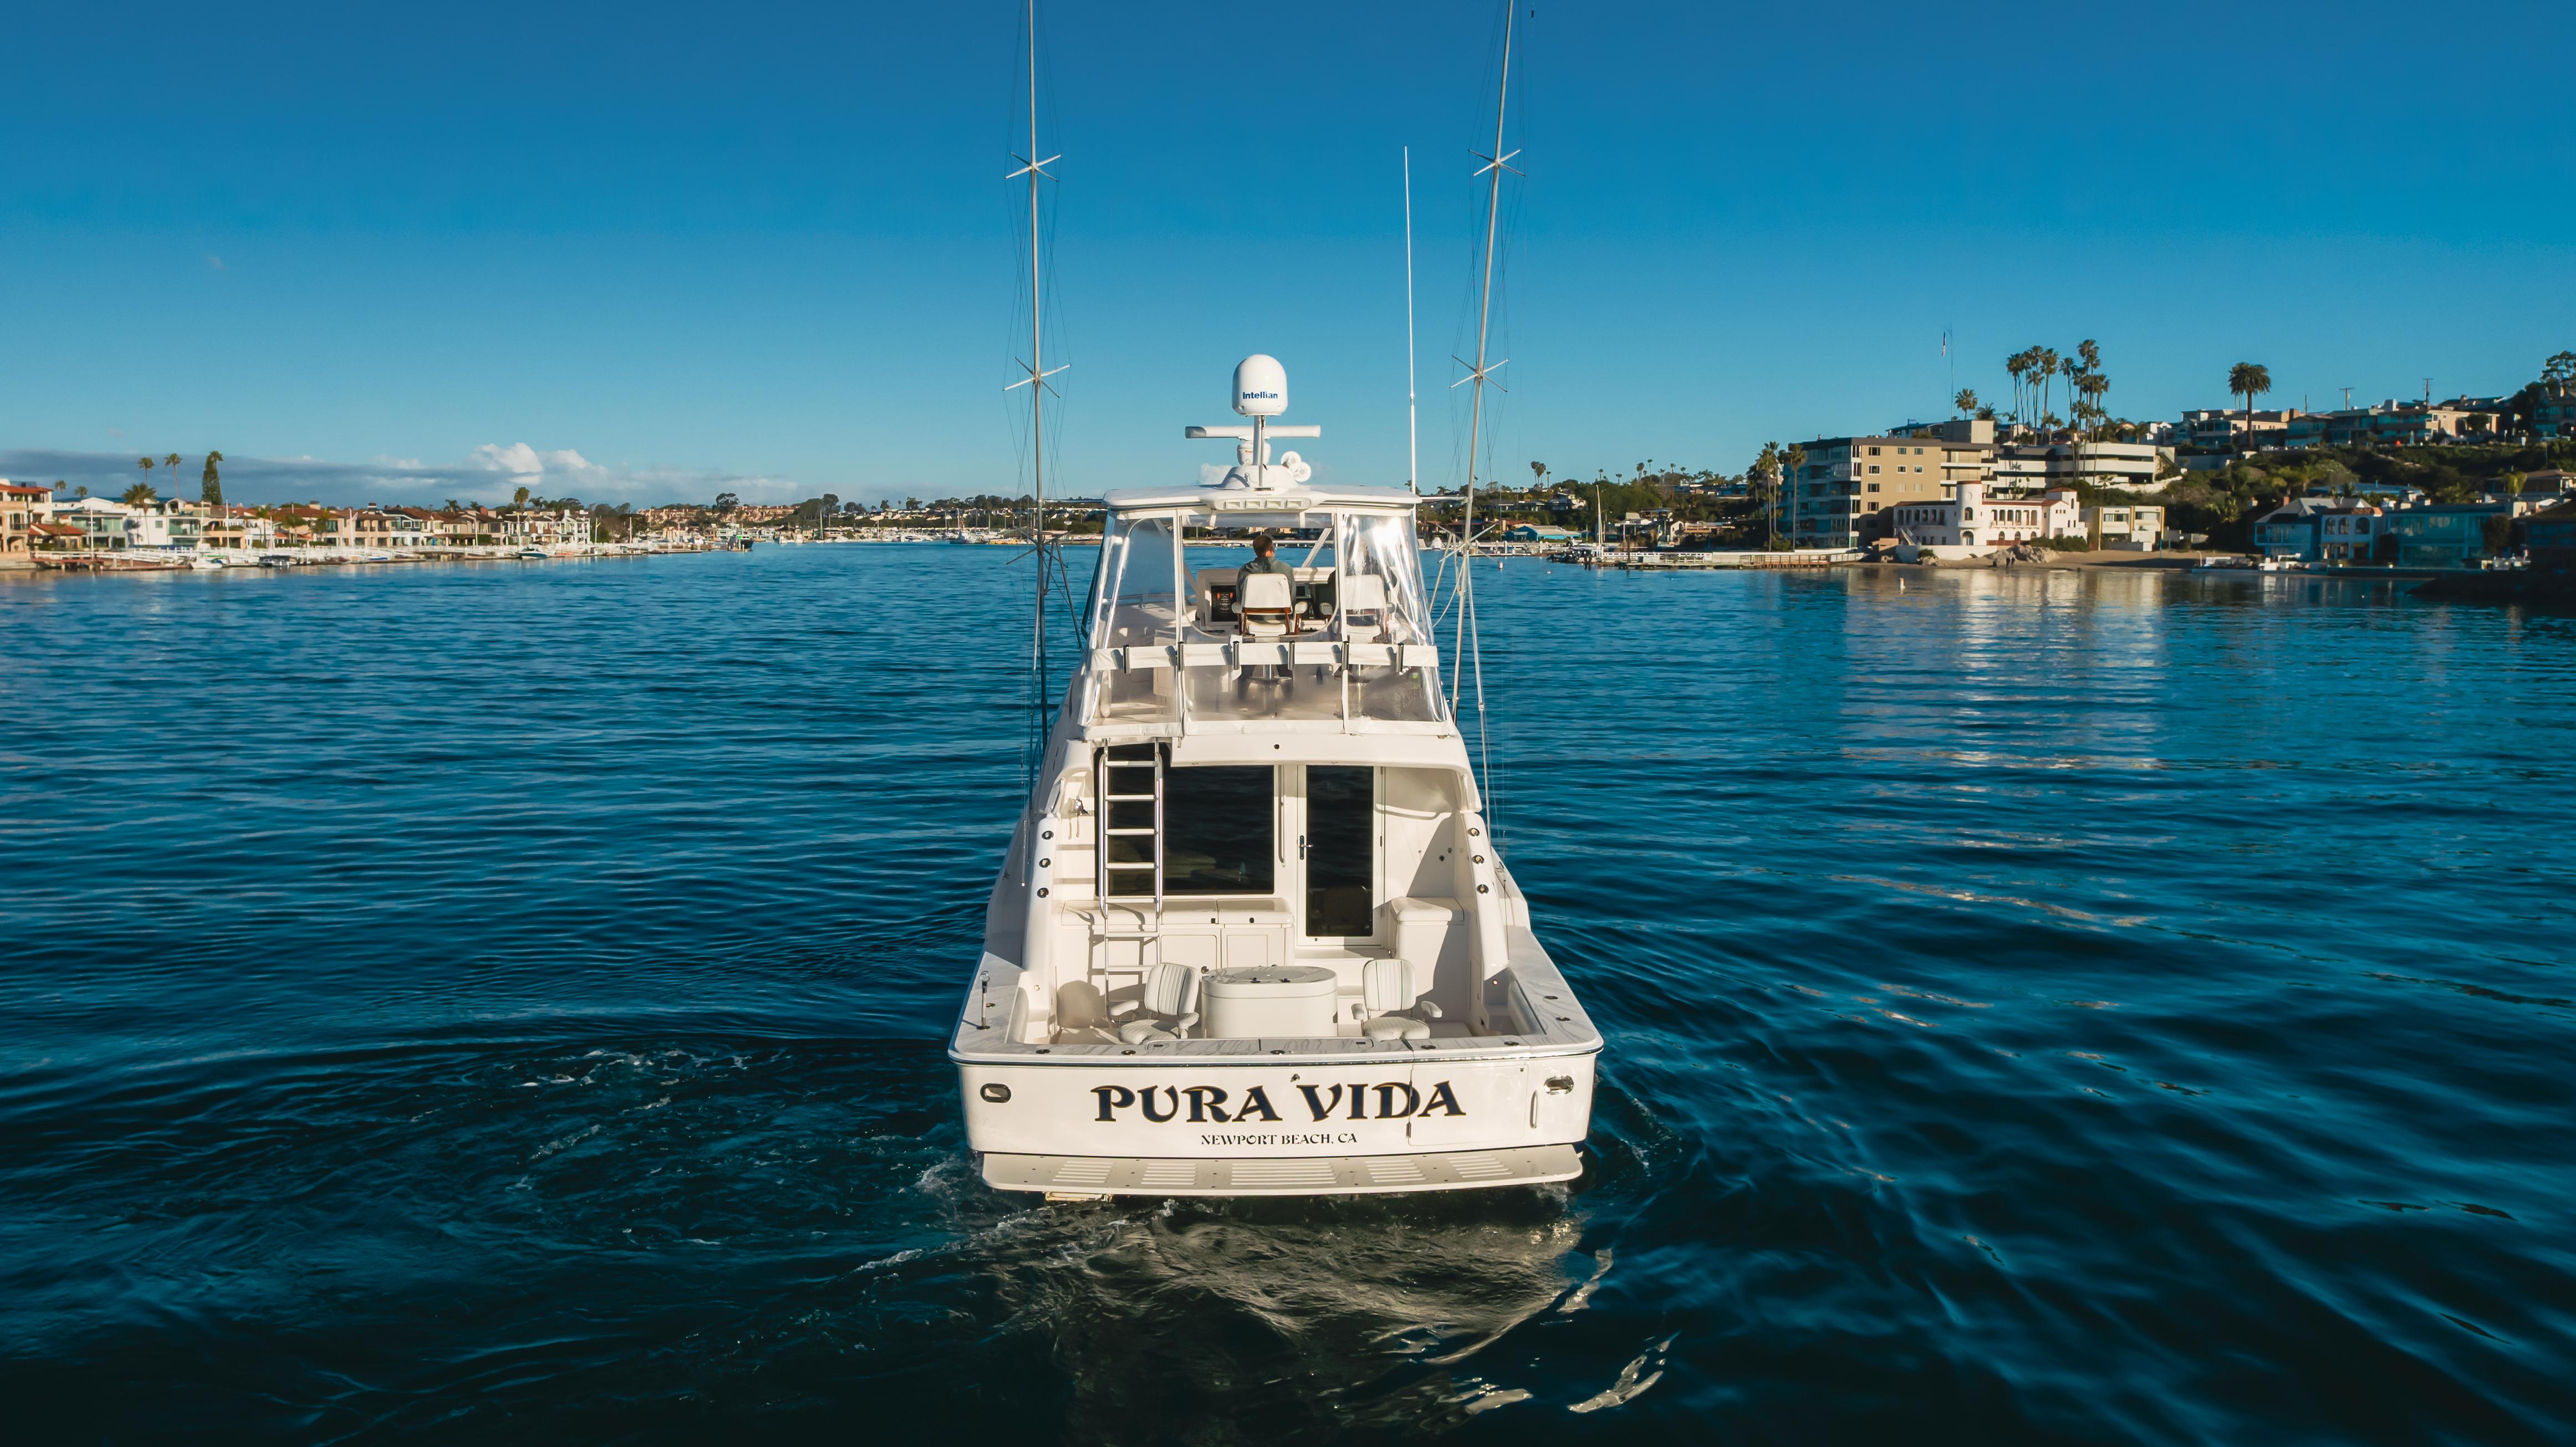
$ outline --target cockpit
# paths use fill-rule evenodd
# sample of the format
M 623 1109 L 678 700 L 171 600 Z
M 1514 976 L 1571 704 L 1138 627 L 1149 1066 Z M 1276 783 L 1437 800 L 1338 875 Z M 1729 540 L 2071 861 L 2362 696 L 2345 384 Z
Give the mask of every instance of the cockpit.
M 1187 494 L 1114 498 L 1094 586 L 1088 632 L 1092 651 L 1080 702 L 1086 724 L 1226 725 L 1257 721 L 1363 724 L 1441 724 L 1447 720 L 1409 493 L 1355 488 L 1333 497 L 1220 494 L 1194 489 Z M 1256 536 L 1271 539 L 1276 560 L 1249 572 Z

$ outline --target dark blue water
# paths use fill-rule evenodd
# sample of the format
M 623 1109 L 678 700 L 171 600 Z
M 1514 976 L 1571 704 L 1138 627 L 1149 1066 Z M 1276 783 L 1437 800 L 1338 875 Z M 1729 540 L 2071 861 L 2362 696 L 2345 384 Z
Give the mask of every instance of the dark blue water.
M 1821 576 L 1598 576 L 1526 562 L 1479 572 L 1502 837 L 1548 941 L 1612 1039 L 1587 1177 L 1571 1190 L 1357 1201 L 1043 1206 L 978 1184 L 939 1049 L 1018 796 L 1022 565 L 1005 549 L 886 546 L 614 562 L 0 580 L 0 1393 L 16 1440 L 868 1441 L 1316 1442 L 1336 1439 L 2538 1443 L 2576 1437 L 2576 985 L 2568 878 L 2576 771 L 2576 623 L 2301 579 L 1843 571 Z

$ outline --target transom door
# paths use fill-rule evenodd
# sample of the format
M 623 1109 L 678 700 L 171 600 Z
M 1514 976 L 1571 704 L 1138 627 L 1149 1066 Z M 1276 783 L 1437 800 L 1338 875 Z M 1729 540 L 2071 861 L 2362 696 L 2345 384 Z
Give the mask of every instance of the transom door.
M 1283 780 L 1297 816 L 1299 886 L 1302 895 L 1301 930 L 1306 939 L 1365 939 L 1377 934 L 1378 868 L 1375 768 L 1367 766 L 1305 765 L 1281 770 L 1296 777 Z

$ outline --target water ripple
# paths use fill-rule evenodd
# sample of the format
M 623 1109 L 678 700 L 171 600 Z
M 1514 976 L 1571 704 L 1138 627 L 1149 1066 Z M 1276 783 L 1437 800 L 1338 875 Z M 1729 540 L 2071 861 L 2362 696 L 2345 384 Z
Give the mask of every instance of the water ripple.
M 0 686 L 0 1386 L 33 1439 L 690 1440 L 934 1433 L 943 1440 L 1233 1443 L 1544 1436 L 1761 1441 L 2551 1442 L 2576 1418 L 2569 909 L 2547 850 L 2576 800 L 2576 624 L 2416 604 L 2383 587 L 2125 574 L 1602 576 L 1520 562 L 1481 573 L 1501 835 L 1551 944 L 1611 1036 L 1586 1177 L 1570 1187 L 1472 1196 L 1046 1206 L 977 1182 L 938 1048 L 1019 790 L 1017 577 L 1006 549 L 824 549 L 509 569 L 450 566 L 0 581 L 0 626 L 16 647 Z

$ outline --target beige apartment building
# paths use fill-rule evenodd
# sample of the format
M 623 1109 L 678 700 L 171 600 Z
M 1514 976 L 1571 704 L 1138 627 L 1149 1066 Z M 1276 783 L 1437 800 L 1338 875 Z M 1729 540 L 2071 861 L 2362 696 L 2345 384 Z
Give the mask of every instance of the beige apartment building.
M 1971 419 L 1920 429 L 1916 435 L 1887 435 L 1820 439 L 1803 444 L 1806 457 L 1784 498 L 1785 528 L 1795 546 L 1822 548 L 1851 547 L 1890 532 L 1888 509 L 1903 504 L 1942 501 L 1955 495 L 1960 482 L 1979 483 L 1985 478 L 1993 448 L 1993 422 Z

